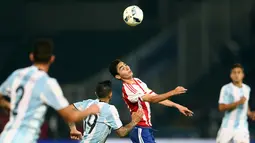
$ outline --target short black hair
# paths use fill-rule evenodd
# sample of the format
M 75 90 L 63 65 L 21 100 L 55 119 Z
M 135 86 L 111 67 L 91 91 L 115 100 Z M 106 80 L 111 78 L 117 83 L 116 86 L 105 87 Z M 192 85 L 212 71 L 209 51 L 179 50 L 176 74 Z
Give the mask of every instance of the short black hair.
M 117 60 L 112 61 L 110 65 L 109 66 L 109 71 L 114 78 L 117 74 L 118 76 L 117 65 L 121 62 L 123 62 L 119 59 L 115 59 Z
M 97 85 L 96 90 L 96 94 L 98 98 L 104 98 L 108 96 L 109 96 L 112 91 L 112 84 L 110 80 L 104 80 L 106 81 L 99 82 Z
M 231 71 L 236 68 L 238 68 L 242 69 L 243 73 L 244 72 L 244 68 L 243 67 L 240 63 L 238 63 L 234 64 L 231 68 Z
M 37 63 L 48 63 L 50 60 L 53 54 L 53 44 L 52 40 L 48 39 L 38 39 L 34 42 L 33 46 L 33 50 L 32 52 L 34 56 L 34 62 Z

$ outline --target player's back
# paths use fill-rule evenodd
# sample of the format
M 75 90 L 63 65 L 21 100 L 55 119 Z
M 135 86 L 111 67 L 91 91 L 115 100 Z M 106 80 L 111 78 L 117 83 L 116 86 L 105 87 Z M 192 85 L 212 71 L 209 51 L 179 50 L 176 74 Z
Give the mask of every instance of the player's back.
M 50 90 L 57 85 L 57 81 L 49 77 L 45 72 L 40 70 L 34 66 L 25 68 L 16 70 L 17 71 L 13 72 L 3 84 L 0 89 L 1 93 L 10 97 L 11 101 L 11 108 L 10 119 L 5 128 L 0 138 L 0 142 L 8 142 L 12 143 L 21 142 L 31 143 L 36 142 L 39 136 L 41 126 L 44 120 L 44 116 L 46 112 L 47 108 L 46 104 L 50 105 L 53 102 L 48 100 L 57 100 L 53 97 L 55 96 L 49 97 L 53 94 L 50 92 L 59 92 L 59 90 Z M 58 104 L 63 101 L 54 101 Z
M 107 137 L 111 132 L 112 129 L 116 130 L 122 126 L 122 124 L 119 118 L 119 116 L 117 110 L 114 106 L 104 102 L 100 102 L 99 100 L 95 100 L 89 99 L 90 100 L 85 100 L 81 102 L 74 103 L 74 106 L 79 110 L 84 110 L 93 104 L 97 104 L 100 108 L 100 113 L 97 115 L 91 115 L 86 118 L 83 122 L 84 134 L 83 138 L 82 143 L 103 143 L 105 142 Z

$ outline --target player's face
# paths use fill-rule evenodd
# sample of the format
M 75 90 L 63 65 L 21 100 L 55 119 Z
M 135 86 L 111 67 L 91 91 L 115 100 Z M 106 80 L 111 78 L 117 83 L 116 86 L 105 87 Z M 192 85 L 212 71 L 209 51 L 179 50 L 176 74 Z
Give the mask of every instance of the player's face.
M 120 62 L 117 66 L 117 70 L 119 74 L 119 75 L 116 76 L 117 79 L 127 79 L 132 78 L 133 74 L 132 70 L 130 68 L 126 63 L 122 62 Z
M 231 75 L 230 76 L 233 82 L 242 82 L 244 77 L 244 74 L 242 69 L 240 68 L 234 68 L 233 70 L 232 68 Z

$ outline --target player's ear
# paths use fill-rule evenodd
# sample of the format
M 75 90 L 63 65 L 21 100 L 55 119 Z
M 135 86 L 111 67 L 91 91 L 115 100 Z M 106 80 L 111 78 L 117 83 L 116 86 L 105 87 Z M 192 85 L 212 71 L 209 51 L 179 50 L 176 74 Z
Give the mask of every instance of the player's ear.
M 112 90 L 109 95 L 110 98 L 112 98 L 113 92 L 112 94 Z
M 56 56 L 52 55 L 50 61 L 50 63 L 53 63 L 55 61 L 55 57 Z
M 121 79 L 120 75 L 116 75 L 115 78 L 120 80 Z
M 34 57 L 33 53 L 30 53 L 29 56 L 29 60 L 30 58 L 31 62 L 34 62 Z

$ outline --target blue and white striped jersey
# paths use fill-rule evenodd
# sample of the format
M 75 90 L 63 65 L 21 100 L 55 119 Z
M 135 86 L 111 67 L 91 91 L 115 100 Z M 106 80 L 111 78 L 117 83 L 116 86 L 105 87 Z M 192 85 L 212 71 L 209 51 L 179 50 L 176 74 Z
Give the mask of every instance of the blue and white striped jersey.
M 35 143 L 39 136 L 41 126 L 44 120 L 44 116 L 47 109 L 47 105 L 52 106 L 56 111 L 62 109 L 70 105 L 63 95 L 63 93 L 58 83 L 54 78 L 50 78 L 46 72 L 39 70 L 36 66 L 31 66 L 26 68 L 15 70 L 0 87 L 0 93 L 10 97 L 11 107 L 10 120 L 6 125 L 0 137 L 0 143 Z
M 242 105 L 240 105 L 235 109 L 231 111 L 226 111 L 222 121 L 221 128 L 234 129 L 248 129 L 248 124 L 247 117 L 249 105 L 248 104 L 250 96 L 250 88 L 248 85 L 244 84 L 243 84 L 241 88 L 240 88 L 236 86 L 232 83 L 230 83 L 223 86 L 220 93 L 219 104 L 229 104 L 237 101 L 240 100 L 241 97 L 246 97 L 246 100 L 244 104 Z
M 117 109 L 114 106 L 104 102 L 99 102 L 99 100 L 95 100 L 89 99 L 90 100 L 85 100 L 81 102 L 74 103 L 74 105 L 77 109 L 81 111 L 84 110 L 93 104 L 97 104 L 100 108 L 100 113 L 97 115 L 91 115 L 84 119 L 83 124 L 84 131 L 82 143 L 105 143 L 106 140 L 108 135 L 110 134 L 112 129 L 116 130 L 123 126 L 119 116 Z

